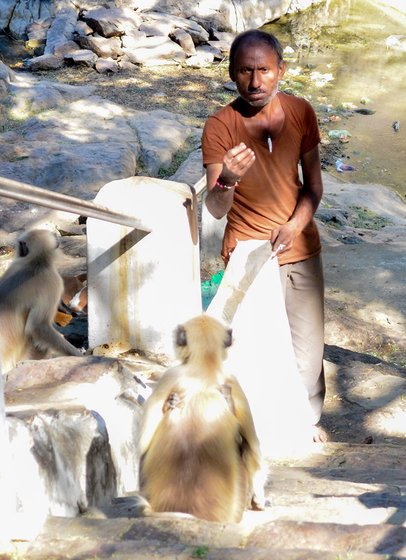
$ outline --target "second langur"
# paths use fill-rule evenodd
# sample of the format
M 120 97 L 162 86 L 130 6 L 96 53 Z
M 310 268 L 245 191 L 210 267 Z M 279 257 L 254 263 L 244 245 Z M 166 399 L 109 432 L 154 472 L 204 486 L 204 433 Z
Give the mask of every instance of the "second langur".
M 231 331 L 209 315 L 203 314 L 192 319 L 177 328 L 175 335 L 175 345 L 180 364 L 167 370 L 159 381 L 144 407 L 139 446 L 140 456 L 140 489 L 149 504 L 149 512 L 182 512 L 204 519 L 222 522 L 239 522 L 245 509 L 250 506 L 254 509 L 263 509 L 264 504 L 263 469 L 259 446 L 248 402 L 236 378 L 224 373 L 222 365 L 228 347 L 231 343 Z
M 4 374 L 14 367 L 19 360 L 33 358 L 44 358 L 50 350 L 60 355 L 82 356 L 81 352 L 66 340 L 52 325 L 63 291 L 63 281 L 56 267 L 56 260 L 58 243 L 56 237 L 50 231 L 37 229 L 26 232 L 19 238 L 15 258 L 0 280 L 0 350 L 1 370 Z

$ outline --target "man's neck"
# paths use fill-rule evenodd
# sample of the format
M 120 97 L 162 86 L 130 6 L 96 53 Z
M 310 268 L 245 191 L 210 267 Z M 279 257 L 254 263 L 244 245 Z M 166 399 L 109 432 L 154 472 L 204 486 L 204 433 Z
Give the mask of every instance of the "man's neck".
M 256 107 L 251 105 L 241 97 L 239 99 L 239 103 L 240 111 L 241 115 L 245 118 L 252 118 L 262 120 L 268 120 L 271 116 L 275 109 L 279 107 L 279 101 L 277 98 L 277 93 L 266 105 L 260 107 Z

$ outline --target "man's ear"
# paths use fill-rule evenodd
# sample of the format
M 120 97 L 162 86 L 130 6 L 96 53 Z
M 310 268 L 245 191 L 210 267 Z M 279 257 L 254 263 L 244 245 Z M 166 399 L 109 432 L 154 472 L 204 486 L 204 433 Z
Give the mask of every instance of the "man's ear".
M 278 80 L 282 79 L 285 73 L 286 69 L 286 62 L 284 61 L 282 61 L 279 66 L 278 76 Z
M 229 75 L 232 81 L 235 82 L 235 72 L 234 65 L 231 61 L 229 64 Z

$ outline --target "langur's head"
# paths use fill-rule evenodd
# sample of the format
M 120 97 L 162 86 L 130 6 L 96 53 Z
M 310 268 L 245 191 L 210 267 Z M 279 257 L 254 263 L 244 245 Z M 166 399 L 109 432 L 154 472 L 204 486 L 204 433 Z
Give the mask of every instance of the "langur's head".
M 17 247 L 17 253 L 19 258 L 26 258 L 31 259 L 42 255 L 51 256 L 59 246 L 59 243 L 57 238 L 51 231 L 37 229 L 26 232 L 19 237 Z
M 202 314 L 177 327 L 175 334 L 175 348 L 177 356 L 183 363 L 190 361 L 207 361 L 207 359 L 214 359 L 221 362 L 226 356 L 226 349 L 232 345 L 232 330 L 226 327 L 217 320 L 207 314 Z

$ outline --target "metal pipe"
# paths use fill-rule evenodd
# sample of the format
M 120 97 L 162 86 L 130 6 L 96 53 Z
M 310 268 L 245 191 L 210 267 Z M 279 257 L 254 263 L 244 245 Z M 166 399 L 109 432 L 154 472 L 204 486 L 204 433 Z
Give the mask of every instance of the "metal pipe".
M 145 226 L 139 218 L 125 214 L 115 212 L 103 206 L 98 205 L 93 202 L 81 200 L 75 197 L 47 190 L 39 187 L 35 187 L 21 182 L 2 177 L 0 177 L 0 196 L 35 204 L 58 210 L 65 211 L 122 225 L 128 226 L 144 232 L 150 233 L 151 229 Z
M 205 191 L 206 187 L 206 176 L 202 176 L 191 188 L 192 192 L 198 196 L 202 194 Z

